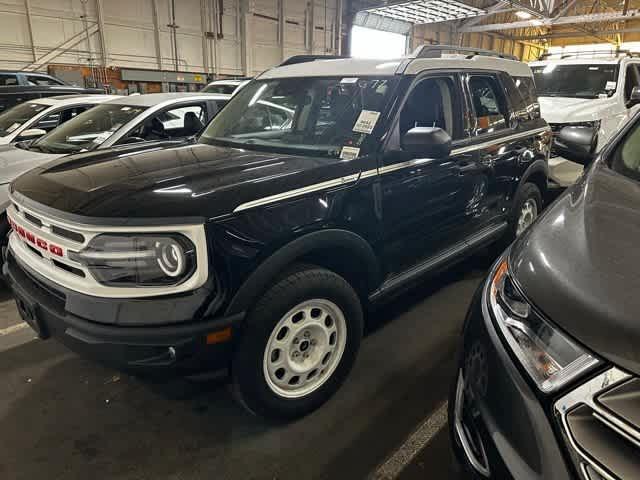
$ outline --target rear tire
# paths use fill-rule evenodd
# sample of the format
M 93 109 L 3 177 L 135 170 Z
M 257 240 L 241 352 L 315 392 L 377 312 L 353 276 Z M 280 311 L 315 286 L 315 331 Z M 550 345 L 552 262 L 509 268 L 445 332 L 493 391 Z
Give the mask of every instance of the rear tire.
M 306 415 L 321 406 L 335 393 L 346 378 L 355 361 L 363 333 L 363 315 L 360 300 L 356 292 L 345 279 L 331 271 L 311 265 L 299 265 L 280 280 L 259 299 L 248 315 L 244 331 L 232 360 L 232 386 L 235 397 L 247 410 L 256 415 L 277 419 L 292 419 Z

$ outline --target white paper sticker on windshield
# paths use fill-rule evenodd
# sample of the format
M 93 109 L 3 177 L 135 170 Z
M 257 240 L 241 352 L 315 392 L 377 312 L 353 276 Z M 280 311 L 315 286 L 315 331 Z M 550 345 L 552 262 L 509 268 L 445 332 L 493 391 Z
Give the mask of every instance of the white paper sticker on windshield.
M 353 84 L 358 82 L 356 81 L 360 80 L 356 77 L 345 77 L 347 78 L 342 78 L 341 83 L 344 84 Z
M 17 129 L 19 126 L 20 128 L 21 123 L 13 123 L 10 127 L 5 130 L 9 133 L 10 133 Z
M 92 142 L 95 144 L 101 144 L 109 138 L 115 132 L 110 131 L 106 131 L 101 133 L 94 138 Z
M 616 89 L 617 83 L 614 81 L 607 81 L 605 86 L 605 90 L 614 90 Z
M 131 107 L 125 106 L 121 108 L 121 111 L 128 111 L 132 108 Z
M 341 151 L 340 158 L 343 160 L 352 160 L 358 157 L 360 152 L 360 148 L 345 146 L 343 146 Z
M 354 132 L 369 134 L 372 132 L 380 116 L 380 112 L 366 110 L 362 110 L 353 128 Z

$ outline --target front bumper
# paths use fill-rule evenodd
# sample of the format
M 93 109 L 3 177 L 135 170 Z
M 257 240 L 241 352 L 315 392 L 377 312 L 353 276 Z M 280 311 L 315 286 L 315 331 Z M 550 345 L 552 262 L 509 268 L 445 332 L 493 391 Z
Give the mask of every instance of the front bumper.
M 484 284 L 476 292 L 466 320 L 458 375 L 450 401 L 450 419 L 452 446 L 460 463 L 478 478 L 533 480 L 566 480 L 575 478 L 574 468 L 566 461 L 564 450 L 554 430 L 551 405 L 544 405 L 529 385 L 505 348 L 484 305 Z
M 228 368 L 232 351 L 232 340 L 230 336 L 244 317 L 242 313 L 231 317 L 205 319 L 197 322 L 164 325 L 140 326 L 140 319 L 152 319 L 165 315 L 167 300 L 136 302 L 134 308 L 127 308 L 127 304 L 135 301 L 114 300 L 111 306 L 101 298 L 102 311 L 130 312 L 136 319 L 119 318 L 123 324 L 106 324 L 82 317 L 70 311 L 69 305 L 91 303 L 91 297 L 60 287 L 20 262 L 9 248 L 3 268 L 4 278 L 14 292 L 18 309 L 22 317 L 44 339 L 53 337 L 77 353 L 118 369 L 142 373 L 170 375 L 187 375 L 209 370 Z M 179 296 L 171 301 L 178 304 L 197 300 L 184 296 Z M 137 322 L 137 326 L 122 326 L 128 324 Z

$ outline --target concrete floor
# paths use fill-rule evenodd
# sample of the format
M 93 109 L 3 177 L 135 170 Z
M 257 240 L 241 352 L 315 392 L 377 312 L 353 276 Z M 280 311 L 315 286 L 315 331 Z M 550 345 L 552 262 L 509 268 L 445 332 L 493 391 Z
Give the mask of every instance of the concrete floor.
M 104 368 L 78 357 L 53 341 L 32 341 L 6 349 L 0 340 L 0 478 L 16 480 L 55 479 L 109 480 L 289 479 L 458 478 L 452 469 L 446 427 L 439 429 L 423 451 L 409 451 L 410 464 L 389 474 L 381 471 L 379 467 L 405 444 L 405 440 L 445 401 L 453 374 L 455 350 L 467 305 L 491 260 L 477 257 L 401 296 L 372 315 L 371 327 L 349 380 L 326 406 L 306 418 L 287 425 L 273 424 L 250 416 L 233 403 L 225 381 L 176 381 L 169 384 L 154 384 Z M 7 293 L 0 300 L 0 331 L 18 320 Z

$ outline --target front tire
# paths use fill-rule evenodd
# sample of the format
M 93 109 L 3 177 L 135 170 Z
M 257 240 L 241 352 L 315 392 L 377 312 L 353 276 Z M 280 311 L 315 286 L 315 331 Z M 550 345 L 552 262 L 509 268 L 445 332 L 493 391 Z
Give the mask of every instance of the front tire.
M 251 413 L 269 418 L 292 419 L 306 415 L 321 406 L 336 392 L 347 376 L 353 365 L 359 349 L 363 328 L 363 313 L 358 295 L 345 279 L 331 271 L 311 265 L 300 265 L 280 280 L 261 297 L 249 313 L 245 330 L 234 354 L 232 366 L 232 387 L 237 400 Z
M 543 205 L 542 195 L 539 188 L 534 184 L 529 182 L 524 184 L 517 194 L 514 203 L 510 224 L 510 231 L 512 239 L 516 238 L 523 234 L 535 221 L 542 211 Z

